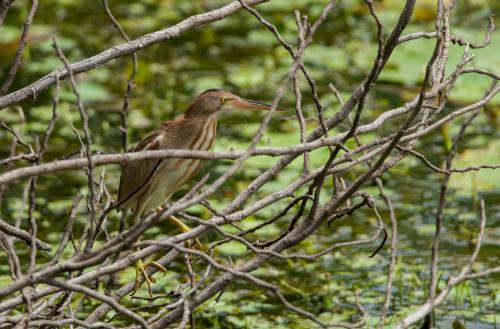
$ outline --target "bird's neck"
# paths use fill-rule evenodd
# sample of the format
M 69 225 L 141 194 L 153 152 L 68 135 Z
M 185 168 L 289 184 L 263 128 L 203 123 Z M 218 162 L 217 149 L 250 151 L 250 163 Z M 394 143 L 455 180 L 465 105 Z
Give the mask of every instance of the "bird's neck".
M 192 138 L 191 142 L 187 148 L 199 150 L 208 150 L 211 146 L 216 136 L 217 128 L 217 116 L 218 115 L 214 114 L 206 116 L 200 117 L 193 119 L 194 118 L 188 119 L 193 122 L 192 128 L 192 132 L 191 134 Z

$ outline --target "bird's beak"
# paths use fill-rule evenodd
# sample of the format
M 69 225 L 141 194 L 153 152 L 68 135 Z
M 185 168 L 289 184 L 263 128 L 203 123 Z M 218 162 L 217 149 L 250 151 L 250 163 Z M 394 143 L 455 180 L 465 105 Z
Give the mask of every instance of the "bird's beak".
M 271 105 L 263 103 L 257 101 L 249 100 L 241 98 L 235 98 L 230 101 L 230 103 L 235 109 L 252 110 L 269 110 L 271 109 Z M 285 109 L 277 106 L 274 111 L 281 112 L 286 111 Z

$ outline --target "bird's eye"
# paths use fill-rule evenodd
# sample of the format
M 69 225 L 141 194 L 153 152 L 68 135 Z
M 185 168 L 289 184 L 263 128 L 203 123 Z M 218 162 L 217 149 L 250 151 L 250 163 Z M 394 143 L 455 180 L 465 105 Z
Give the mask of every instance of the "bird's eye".
M 222 103 L 226 103 L 228 100 L 228 98 L 224 97 L 221 98 Z

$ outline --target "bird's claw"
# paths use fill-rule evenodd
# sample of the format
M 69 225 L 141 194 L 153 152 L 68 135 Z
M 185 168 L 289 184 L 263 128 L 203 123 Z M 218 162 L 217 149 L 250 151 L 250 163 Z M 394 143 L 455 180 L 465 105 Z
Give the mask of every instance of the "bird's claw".
M 147 267 L 151 266 L 155 267 L 165 275 L 167 271 L 165 267 L 158 263 L 153 261 L 145 264 L 140 259 L 136 261 L 135 266 L 136 276 L 135 281 L 135 285 L 131 295 L 132 297 L 136 293 L 145 281 L 148 287 L 148 291 L 151 298 L 152 294 L 151 285 L 152 283 L 156 283 L 156 280 L 146 272 Z M 145 277 L 143 282 L 141 282 L 141 276 Z

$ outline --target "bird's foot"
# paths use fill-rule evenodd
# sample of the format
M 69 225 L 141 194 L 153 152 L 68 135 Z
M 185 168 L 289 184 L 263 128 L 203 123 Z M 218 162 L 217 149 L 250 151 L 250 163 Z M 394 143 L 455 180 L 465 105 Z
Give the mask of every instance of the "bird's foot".
M 191 229 L 179 219 L 171 214 L 168 219 L 171 223 L 175 225 L 184 233 L 191 231 Z M 195 249 L 204 250 L 204 248 L 198 238 L 194 238 L 194 247 Z M 158 207 L 156 211 L 159 213 L 163 210 L 161 207 Z M 187 241 L 188 247 L 191 247 L 191 241 Z
M 165 267 L 158 263 L 153 261 L 148 263 L 144 264 L 141 259 L 140 259 L 135 262 L 136 279 L 135 277 L 135 285 L 131 295 L 132 297 L 136 293 L 145 281 L 148 287 L 148 291 L 151 298 L 152 297 L 151 284 L 157 282 L 152 276 L 148 275 L 147 270 L 146 272 L 147 267 L 151 266 L 155 267 L 165 275 L 167 271 Z M 141 276 L 145 277 L 143 282 L 141 282 Z

